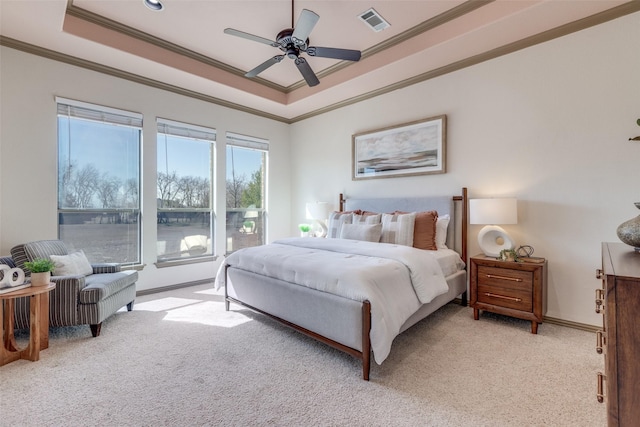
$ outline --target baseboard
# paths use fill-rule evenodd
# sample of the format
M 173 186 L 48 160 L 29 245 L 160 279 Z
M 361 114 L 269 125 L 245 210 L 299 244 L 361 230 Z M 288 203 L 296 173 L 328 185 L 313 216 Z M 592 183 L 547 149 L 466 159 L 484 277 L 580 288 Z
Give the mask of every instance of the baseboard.
M 136 296 L 141 296 L 153 294 L 161 292 L 174 290 L 188 287 L 206 284 L 210 283 L 213 289 L 213 278 L 209 279 L 205 279 L 194 281 L 187 282 L 171 285 L 155 288 L 145 290 L 141 290 L 136 292 Z
M 586 331 L 595 333 L 603 328 L 598 326 L 576 322 L 555 318 L 551 317 L 543 316 L 543 323 L 548 323 L 572 328 Z M 452 301 L 457 304 L 461 304 L 461 298 L 456 298 Z
M 576 322 L 556 318 L 543 316 L 543 322 L 578 329 L 594 333 L 603 328 L 598 326 Z

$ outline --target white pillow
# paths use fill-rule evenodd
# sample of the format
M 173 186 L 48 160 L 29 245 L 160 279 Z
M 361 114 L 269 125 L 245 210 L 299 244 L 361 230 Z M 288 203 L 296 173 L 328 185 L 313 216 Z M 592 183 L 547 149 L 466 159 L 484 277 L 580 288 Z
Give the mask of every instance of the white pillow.
M 380 214 L 367 213 L 365 214 L 355 214 L 354 212 L 353 217 L 353 223 L 370 224 L 376 224 L 381 223 L 381 219 L 382 215 Z
M 382 234 L 380 242 L 385 243 L 390 243 L 408 246 L 413 246 L 413 238 L 416 213 L 400 214 L 382 214 Z
M 382 222 L 377 224 L 342 224 L 340 238 L 345 239 L 375 242 L 379 242 L 382 231 Z
M 93 269 L 82 249 L 81 251 L 75 252 L 68 255 L 59 256 L 55 255 L 51 255 L 50 258 L 55 264 L 55 269 L 53 273 L 54 276 L 72 276 L 81 275 L 85 276 L 93 274 Z
M 327 238 L 340 238 L 342 225 L 345 224 L 352 224 L 353 216 L 352 212 L 332 212 L 329 217 L 328 223 Z
M 450 214 L 444 214 L 446 215 L 439 216 L 436 223 L 436 245 L 437 249 L 447 249 L 446 243 L 447 235 L 447 231 L 448 225 L 450 221 Z

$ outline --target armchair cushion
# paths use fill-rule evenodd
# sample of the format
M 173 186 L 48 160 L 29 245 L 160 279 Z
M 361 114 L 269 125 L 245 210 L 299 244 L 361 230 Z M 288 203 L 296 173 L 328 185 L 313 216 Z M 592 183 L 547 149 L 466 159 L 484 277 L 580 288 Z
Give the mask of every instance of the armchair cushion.
M 112 295 L 133 284 L 137 281 L 138 275 L 137 271 L 127 271 L 113 273 L 95 274 L 84 278 L 86 286 L 80 292 L 80 303 L 85 304 L 92 304 L 106 299 Z

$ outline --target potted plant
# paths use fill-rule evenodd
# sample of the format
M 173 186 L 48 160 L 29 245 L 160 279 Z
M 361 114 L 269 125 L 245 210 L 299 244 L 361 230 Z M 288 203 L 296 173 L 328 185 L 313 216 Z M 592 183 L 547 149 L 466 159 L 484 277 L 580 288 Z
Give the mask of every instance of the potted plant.
M 301 232 L 301 237 L 304 237 L 308 236 L 311 229 L 311 226 L 308 224 L 299 224 L 299 228 Z
M 33 261 L 25 262 L 25 266 L 31 273 L 31 286 L 47 286 L 50 282 L 51 273 L 55 268 L 55 263 L 48 259 L 44 259 L 36 259 Z

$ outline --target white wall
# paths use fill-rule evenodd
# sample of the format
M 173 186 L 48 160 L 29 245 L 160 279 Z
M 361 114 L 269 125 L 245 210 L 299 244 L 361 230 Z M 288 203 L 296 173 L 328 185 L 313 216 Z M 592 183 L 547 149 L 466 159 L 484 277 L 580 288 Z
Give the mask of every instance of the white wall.
M 218 191 L 224 191 L 225 152 L 224 135 L 228 131 L 264 138 L 270 140 L 270 154 L 268 208 L 269 212 L 268 239 L 289 236 L 290 223 L 289 126 L 284 124 L 179 95 L 3 47 L 0 51 L 1 58 L 0 153 L 0 254 L 7 255 L 15 244 L 36 240 L 57 238 L 57 125 L 55 95 L 63 97 L 138 112 L 144 114 L 143 137 L 143 183 L 144 189 L 143 246 L 152 250 L 144 251 L 144 269 L 140 271 L 139 290 L 212 278 L 220 261 L 157 269 L 154 265 L 156 241 L 156 178 L 155 169 L 156 157 L 155 118 L 160 117 L 215 128 L 218 135 L 217 151 Z M 216 211 L 221 213 L 216 229 L 217 236 L 224 235 L 224 197 L 216 201 Z M 224 254 L 224 239 L 217 239 L 217 254 Z
M 516 196 L 519 200 L 519 224 L 505 227 L 519 244 L 531 244 L 535 249 L 535 254 L 549 259 L 548 317 L 595 325 L 603 321 L 594 311 L 595 270 L 600 264 L 600 241 L 618 241 L 615 230 L 619 224 L 639 214 L 632 202 L 640 201 L 640 143 L 627 141 L 640 133 L 636 121 L 640 116 L 640 12 L 617 20 L 313 118 L 292 125 L 292 233 L 296 224 L 303 221 L 305 202 L 315 200 L 331 201 L 337 206 L 337 194 L 343 192 L 350 196 L 412 196 L 426 194 L 452 194 L 467 186 L 471 197 Z M 447 174 L 359 181 L 351 181 L 351 134 L 434 116 L 443 114 L 448 116 Z M 470 226 L 471 254 L 479 253 L 476 237 L 480 226 Z

